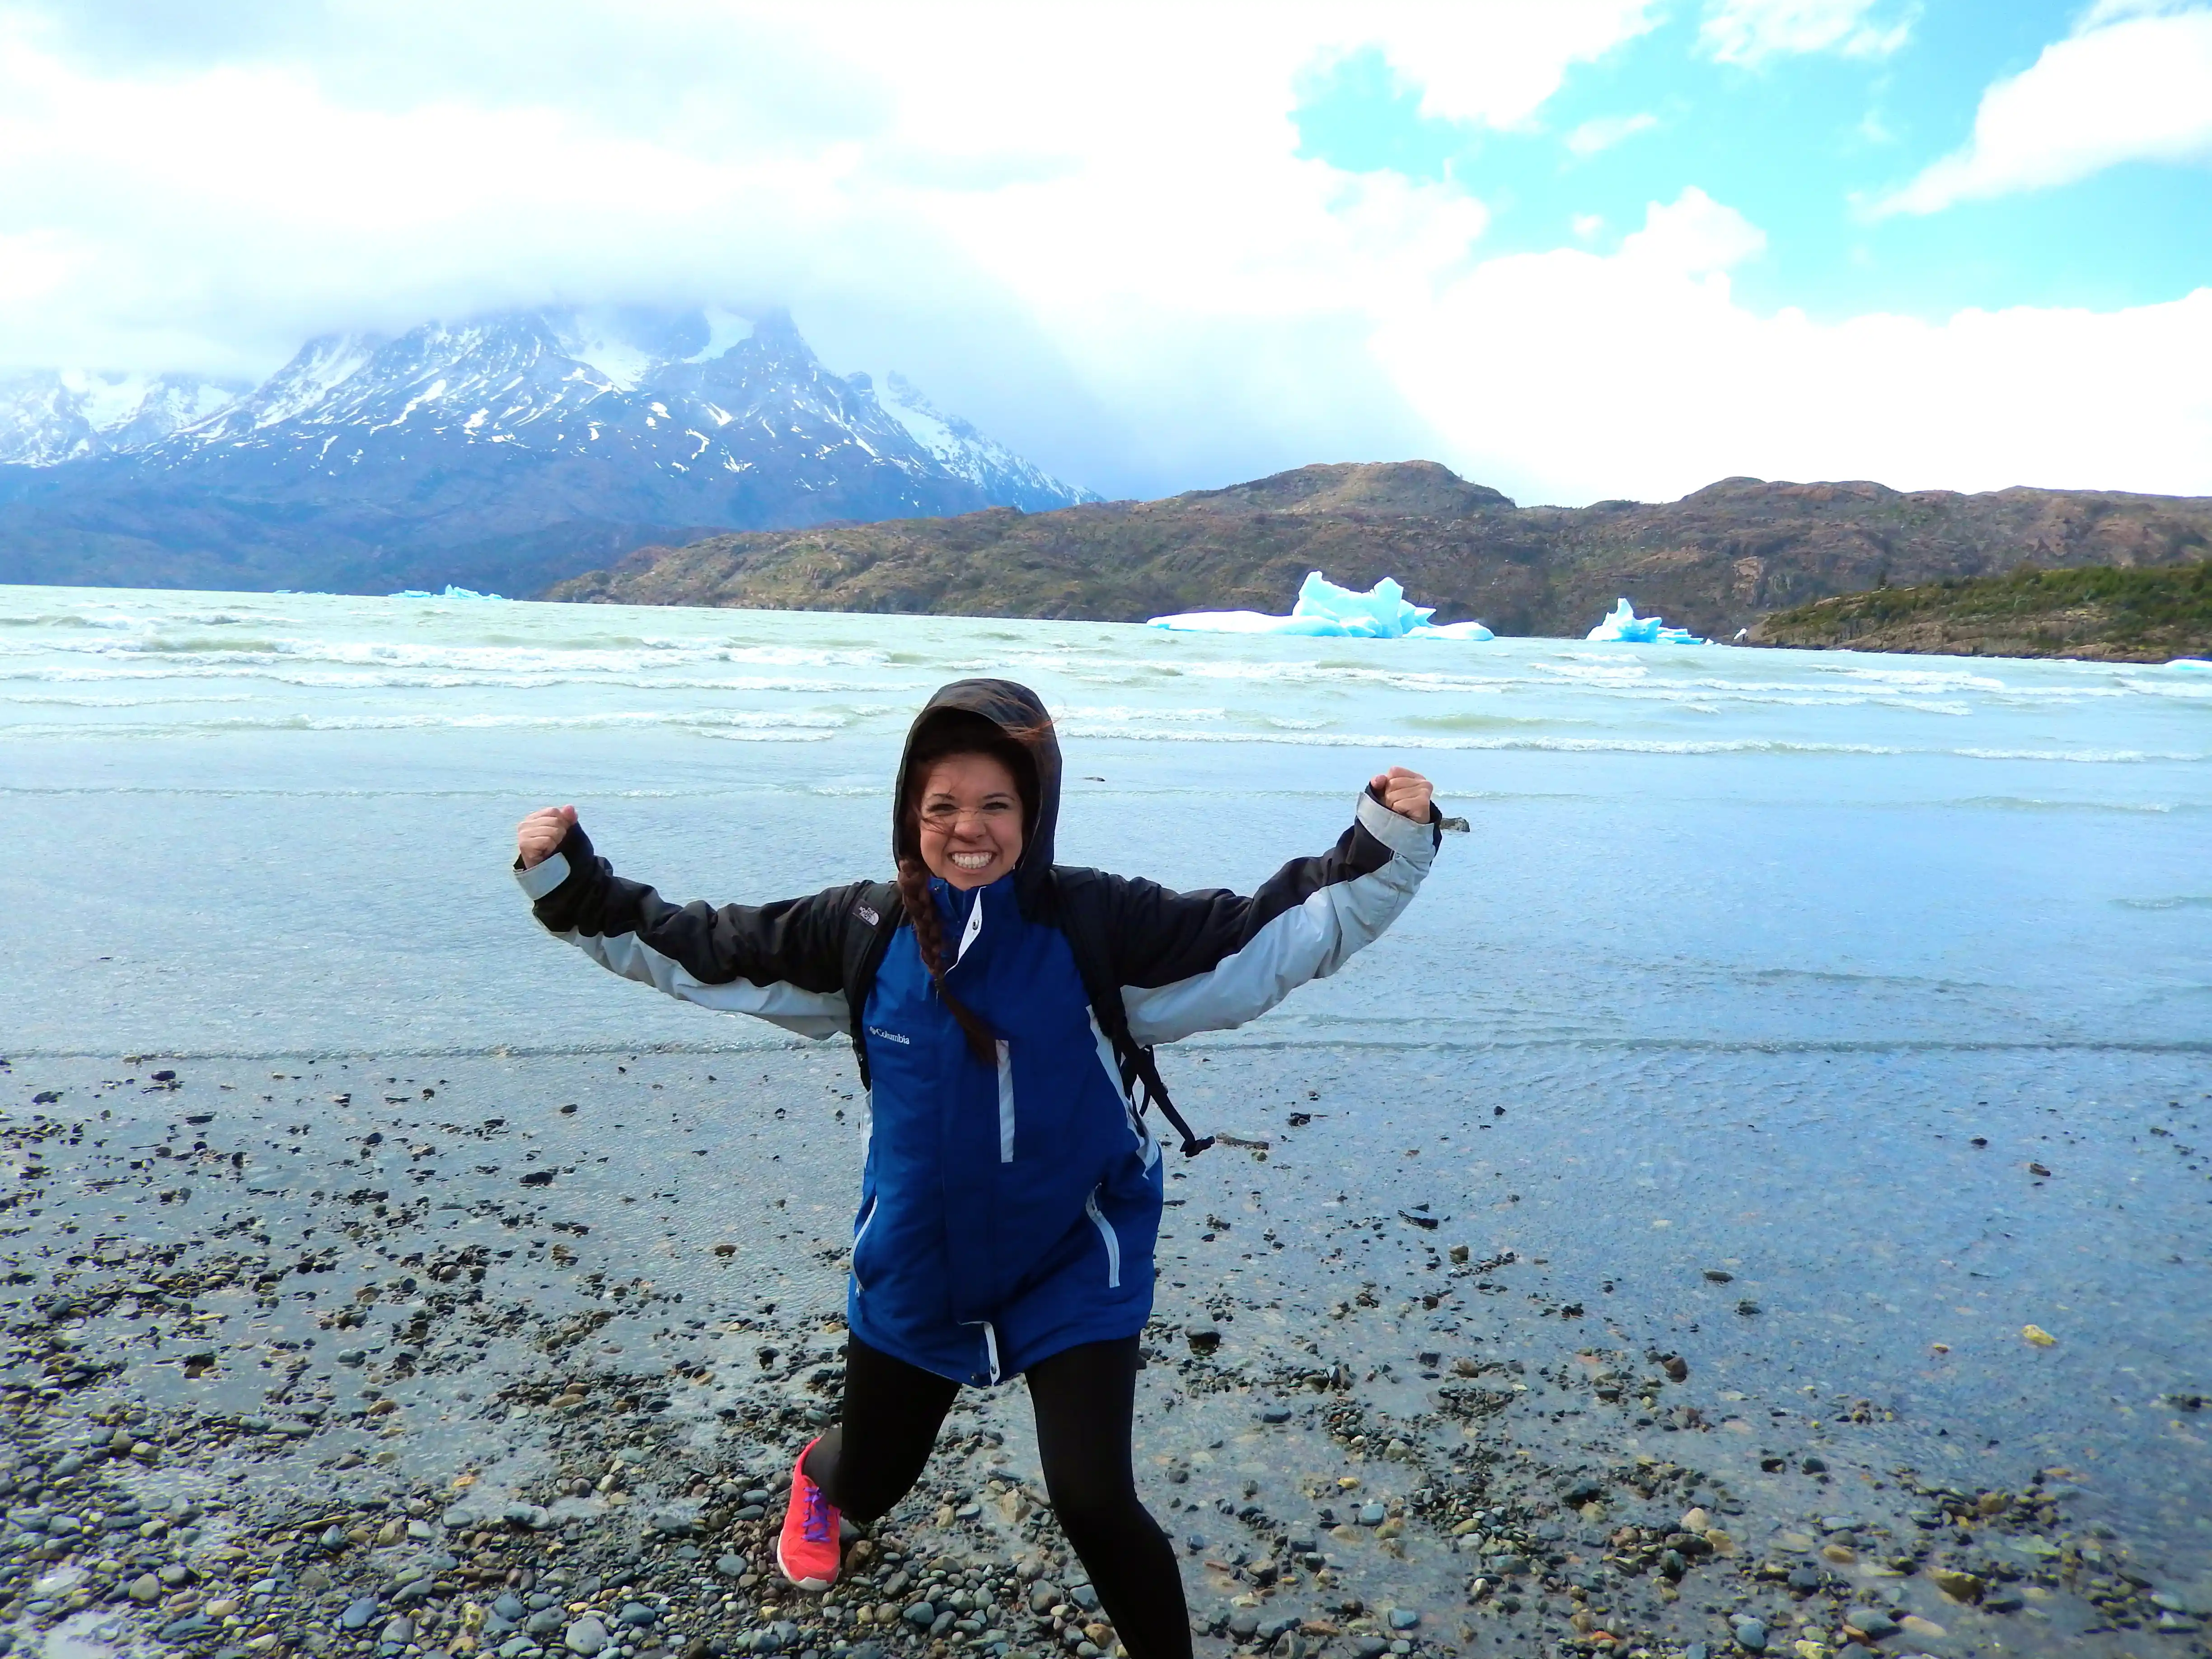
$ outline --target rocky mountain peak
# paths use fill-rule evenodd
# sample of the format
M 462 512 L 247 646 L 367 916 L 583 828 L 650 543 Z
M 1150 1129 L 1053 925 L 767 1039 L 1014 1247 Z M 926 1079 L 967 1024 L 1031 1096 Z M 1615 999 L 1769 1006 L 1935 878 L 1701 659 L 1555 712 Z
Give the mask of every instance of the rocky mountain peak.
M 92 415 L 66 374 L 0 383 L 0 459 L 43 471 L 32 488 L 21 474 L 0 478 L 15 539 L 0 579 L 363 588 L 459 584 L 532 592 L 583 565 L 679 531 L 807 526 L 829 520 L 924 517 L 1006 506 L 1036 511 L 1091 499 L 957 418 L 941 415 L 903 379 L 881 400 L 871 375 L 842 376 L 823 365 L 787 312 L 542 307 L 426 322 L 396 336 L 338 332 L 313 338 L 258 386 L 137 399 L 130 419 Z M 157 550 L 195 537 L 212 538 L 188 574 L 163 564 Z M 125 565 L 100 562 L 103 537 L 128 550 Z M 250 566 L 228 579 L 206 574 L 209 561 Z M 125 464 L 88 472 L 80 463 L 95 453 Z

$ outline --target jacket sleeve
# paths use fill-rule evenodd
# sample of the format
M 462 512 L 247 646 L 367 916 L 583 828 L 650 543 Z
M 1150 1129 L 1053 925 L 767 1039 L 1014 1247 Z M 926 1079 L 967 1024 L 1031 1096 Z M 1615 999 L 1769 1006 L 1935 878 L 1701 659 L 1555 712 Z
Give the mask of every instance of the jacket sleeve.
M 580 827 L 573 827 L 556 851 L 535 866 L 514 872 L 540 924 L 610 970 L 703 1007 L 754 1015 L 805 1036 L 824 1038 L 849 1032 L 849 1012 L 842 987 L 841 941 L 857 890 L 847 887 L 763 906 L 671 905 L 649 885 L 617 877 Z
M 1291 861 L 1249 897 L 1221 890 L 1176 894 L 1142 879 L 1120 883 L 1114 929 L 1117 967 L 1132 1035 L 1142 1046 L 1170 1042 L 1202 1031 L 1234 1028 L 1273 1008 L 1300 984 L 1334 974 L 1351 955 L 1381 935 L 1410 901 L 1429 869 L 1441 840 L 1441 816 L 1433 811 L 1430 824 L 1415 824 L 1363 791 L 1353 824 L 1327 854 Z

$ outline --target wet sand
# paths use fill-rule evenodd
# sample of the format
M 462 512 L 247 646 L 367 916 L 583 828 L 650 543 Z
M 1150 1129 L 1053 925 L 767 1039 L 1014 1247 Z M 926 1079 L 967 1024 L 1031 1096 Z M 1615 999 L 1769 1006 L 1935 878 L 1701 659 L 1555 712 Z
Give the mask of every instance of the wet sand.
M 847 1578 L 822 1599 L 781 1588 L 770 1554 L 790 1458 L 835 1413 L 856 1141 L 849 1058 L 823 1050 L 315 1059 L 17 1058 L 0 1075 L 7 1516 L 0 1543 L 0 1625 L 19 1653 L 131 1648 L 215 1654 L 678 1655 L 1112 1652 L 1080 1573 L 1050 1524 L 1020 1387 L 964 1393 L 920 1487 L 851 1552 Z M 1257 1050 L 1178 1057 L 1185 1103 L 1243 1142 L 1171 1167 L 1158 1307 L 1139 1382 L 1139 1485 L 1177 1544 L 1202 1654 L 1705 1653 L 2206 1654 L 2205 1602 L 2188 1553 L 2026 1438 L 1922 1474 L 1940 1424 L 1893 1394 L 1840 1392 L 1747 1365 L 1717 1328 L 1775 1318 L 1757 1274 L 1723 1265 L 1657 1283 L 1649 1253 L 1595 1260 L 1624 1224 L 1600 1183 L 1537 1190 L 1508 1147 L 1518 1108 L 1455 1101 L 1409 1149 L 1382 1157 L 1376 1117 L 1423 1088 L 1424 1060 Z M 1441 1179 L 1439 1122 L 1481 1152 Z M 2202 1406 L 2179 1394 L 2159 1403 L 2184 1439 Z

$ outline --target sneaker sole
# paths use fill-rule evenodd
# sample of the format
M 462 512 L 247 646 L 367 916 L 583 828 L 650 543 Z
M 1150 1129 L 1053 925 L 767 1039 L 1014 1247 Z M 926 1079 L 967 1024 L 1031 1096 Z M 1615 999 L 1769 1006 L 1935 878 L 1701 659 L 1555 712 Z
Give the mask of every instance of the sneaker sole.
M 779 1571 L 793 1586 L 805 1591 L 820 1593 L 830 1589 L 833 1581 L 815 1577 L 801 1577 L 793 1572 L 784 1558 L 781 1541 L 780 1538 L 775 1553 Z

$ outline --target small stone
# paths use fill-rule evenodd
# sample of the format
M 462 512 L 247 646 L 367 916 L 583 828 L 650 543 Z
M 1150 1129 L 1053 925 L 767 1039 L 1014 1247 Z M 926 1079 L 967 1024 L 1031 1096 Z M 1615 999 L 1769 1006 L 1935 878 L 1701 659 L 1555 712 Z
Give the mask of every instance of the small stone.
M 1762 1654 L 1767 1650 L 1768 1632 L 1764 1623 L 1754 1618 L 1739 1617 L 1732 1620 L 1732 1632 L 1740 1649 L 1747 1653 Z
M 1846 1609 L 1842 1621 L 1867 1638 L 1878 1641 L 1896 1633 L 1899 1627 L 1897 1621 L 1884 1610 L 1863 1605 L 1854 1605 Z
M 1239 1641 L 1248 1640 L 1257 1635 L 1260 1626 L 1260 1619 L 1256 1611 L 1249 1608 L 1240 1610 L 1231 1616 L 1227 1625 L 1230 1634 Z
M 624 1605 L 620 1614 L 620 1621 L 623 1626 L 632 1628 L 643 1628 L 653 1625 L 659 1616 L 656 1609 L 642 1602 L 630 1601 Z
M 1381 1525 L 1387 1517 L 1387 1510 L 1381 1502 L 1370 1502 L 1362 1507 L 1358 1513 L 1358 1522 L 1362 1526 L 1374 1527 Z
M 1052 1607 L 1065 1599 L 1060 1588 L 1047 1581 L 1040 1579 L 1031 1588 L 1029 1597 L 1029 1606 L 1031 1613 L 1041 1614 L 1048 1613 Z
M 1978 1602 L 1982 1598 L 1984 1589 L 1984 1580 L 1977 1575 L 1956 1570 L 1939 1569 L 1931 1571 L 1929 1577 L 1942 1592 L 1954 1601 L 1964 1603 Z
M 395 1615 L 385 1626 L 380 1633 L 379 1640 L 381 1644 L 396 1647 L 404 1647 L 414 1639 L 414 1625 L 411 1619 L 404 1615 Z
M 609 1635 L 604 1624 L 597 1617 L 585 1616 L 567 1626 L 562 1641 L 569 1651 L 586 1659 L 597 1655 L 609 1644 Z
M 936 1610 L 931 1603 L 925 1600 L 910 1604 L 904 1609 L 902 1616 L 908 1624 L 925 1629 L 933 1624 L 936 1616 Z
M 127 1593 L 132 1601 L 143 1606 L 149 1604 L 160 1599 L 162 1592 L 160 1582 L 152 1572 L 147 1572 L 141 1575 L 131 1583 Z
M 341 1613 L 338 1622 L 343 1631 L 354 1632 L 365 1628 L 379 1612 L 379 1605 L 374 1598 L 362 1597 L 352 1601 Z
M 749 1563 L 745 1557 L 734 1553 L 726 1553 L 720 1557 L 715 1565 L 715 1571 L 724 1577 L 733 1578 L 740 1577 L 749 1571 Z
M 1403 1608 L 1393 1608 L 1389 1612 L 1387 1619 L 1391 1629 L 1402 1631 L 1413 1629 L 1419 1624 L 1420 1616 L 1417 1610 Z

